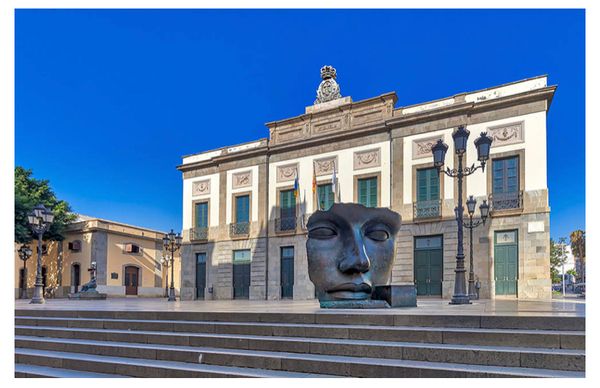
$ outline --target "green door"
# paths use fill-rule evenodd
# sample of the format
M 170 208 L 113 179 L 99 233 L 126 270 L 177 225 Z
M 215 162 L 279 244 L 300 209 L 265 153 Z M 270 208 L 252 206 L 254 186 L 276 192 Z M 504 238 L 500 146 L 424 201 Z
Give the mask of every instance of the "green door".
M 417 296 L 423 296 L 432 295 L 441 296 L 442 292 L 443 258 L 443 240 L 442 236 L 427 236 L 425 237 L 415 237 L 414 264 L 414 274 L 417 291 Z
M 517 295 L 518 263 L 518 243 L 517 230 L 510 231 L 505 231 L 495 232 L 494 241 L 494 262 L 495 284 L 495 289 L 496 295 Z

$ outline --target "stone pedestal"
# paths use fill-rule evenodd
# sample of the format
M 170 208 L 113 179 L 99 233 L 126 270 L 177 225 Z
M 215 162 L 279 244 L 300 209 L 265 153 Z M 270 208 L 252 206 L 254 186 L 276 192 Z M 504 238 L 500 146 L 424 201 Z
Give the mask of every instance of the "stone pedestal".
M 383 286 L 376 286 L 371 297 L 374 299 L 386 301 L 391 307 L 417 307 L 416 288 L 414 285 L 387 285 Z
M 69 293 L 68 296 L 69 299 L 90 300 L 102 300 L 106 299 L 107 295 L 107 294 L 97 292 L 96 290 L 88 290 L 90 291 L 85 291 L 74 293 Z

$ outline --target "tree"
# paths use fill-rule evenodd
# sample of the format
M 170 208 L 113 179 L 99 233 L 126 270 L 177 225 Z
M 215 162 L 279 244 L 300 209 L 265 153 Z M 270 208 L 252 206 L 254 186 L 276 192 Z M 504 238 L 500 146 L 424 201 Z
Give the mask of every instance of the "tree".
M 578 275 L 577 274 L 576 270 L 572 268 L 572 269 L 567 270 L 566 273 L 575 277 L 576 279 Z
M 559 268 L 562 274 L 562 266 L 567 260 L 565 249 L 566 239 L 562 236 L 557 244 L 553 239 L 550 239 L 550 255 L 551 273 L 552 283 L 558 283 L 562 282 L 562 278 L 559 274 Z
M 581 274 L 581 281 L 585 283 L 585 266 L 586 262 L 585 237 L 585 231 L 580 230 L 576 230 L 570 234 L 570 240 L 572 252 L 574 256 L 580 260 L 581 264 L 580 270 Z
M 49 180 L 39 180 L 32 177 L 32 170 L 17 166 L 15 169 L 15 227 L 14 231 L 15 235 L 14 240 L 19 243 L 26 243 L 38 237 L 33 235 L 28 223 L 27 215 L 36 205 L 41 203 L 54 213 L 54 221 L 50 228 L 43 236 L 44 240 L 62 241 L 65 238 L 63 233 L 67 225 L 76 219 L 76 215 L 72 213 L 70 205 L 66 201 L 58 199 L 49 184 Z

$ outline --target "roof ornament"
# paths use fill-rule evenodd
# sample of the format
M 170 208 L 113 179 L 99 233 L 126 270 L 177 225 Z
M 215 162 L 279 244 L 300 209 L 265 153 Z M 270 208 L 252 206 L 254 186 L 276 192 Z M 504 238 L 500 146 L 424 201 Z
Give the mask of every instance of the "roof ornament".
M 320 71 L 322 80 L 317 90 L 317 98 L 313 104 L 318 104 L 338 99 L 342 97 L 340 93 L 340 88 L 336 80 L 336 69 L 332 66 L 327 65 L 322 67 Z

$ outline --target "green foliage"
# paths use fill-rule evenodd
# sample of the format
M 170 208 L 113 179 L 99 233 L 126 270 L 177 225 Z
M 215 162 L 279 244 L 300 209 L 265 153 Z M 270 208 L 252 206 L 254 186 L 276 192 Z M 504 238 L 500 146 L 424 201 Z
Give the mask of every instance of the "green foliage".
M 576 230 L 570 234 L 570 241 L 572 252 L 574 256 L 581 259 L 585 259 L 586 256 L 585 251 L 585 232 L 581 230 Z
M 71 212 L 70 206 L 66 201 L 58 199 L 49 185 L 49 180 L 39 180 L 32 177 L 32 171 L 19 166 L 18 165 L 15 169 L 15 242 L 22 243 L 28 242 L 35 238 L 32 233 L 28 223 L 27 216 L 36 205 L 41 203 L 54 213 L 54 221 L 49 230 L 44 235 L 44 240 L 51 240 L 60 241 L 64 240 L 63 233 L 67 224 L 68 224 L 76 219 L 76 215 Z
M 576 270 L 572 268 L 573 269 L 569 269 L 566 273 L 575 277 L 576 278 L 577 278 L 577 274 Z
M 564 248 L 566 243 L 566 238 L 561 237 L 557 243 L 552 239 L 550 239 L 550 257 L 551 273 L 552 283 L 561 283 L 561 278 L 559 275 L 559 270 L 566 261 L 567 259 L 566 253 Z
M 556 268 L 552 267 L 551 270 L 551 280 L 552 284 L 561 283 L 562 280 L 558 270 Z

